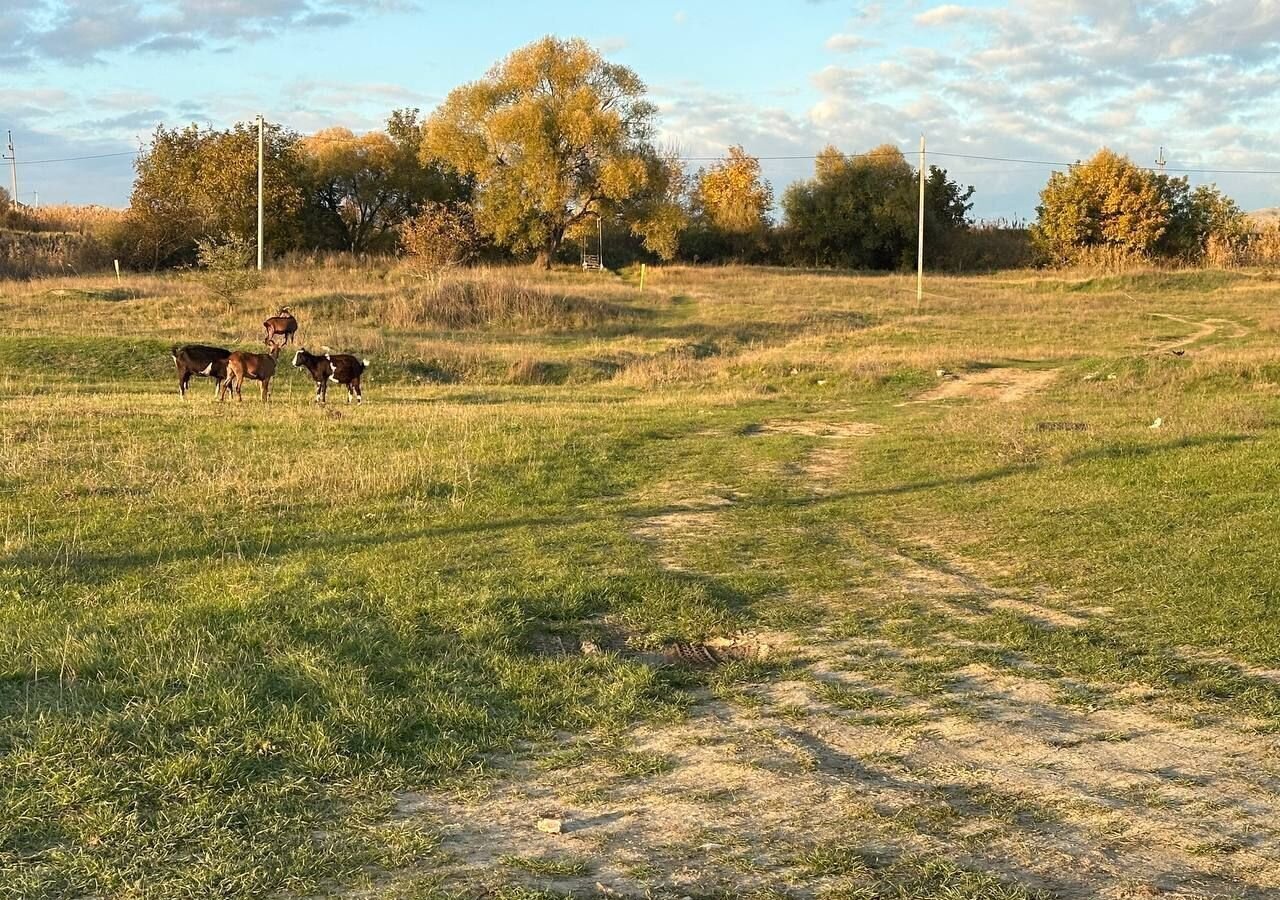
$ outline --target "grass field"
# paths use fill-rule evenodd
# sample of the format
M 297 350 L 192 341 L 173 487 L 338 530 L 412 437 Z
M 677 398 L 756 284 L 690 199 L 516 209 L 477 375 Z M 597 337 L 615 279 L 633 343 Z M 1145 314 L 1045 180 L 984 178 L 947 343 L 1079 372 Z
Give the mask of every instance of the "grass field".
M 0 283 L 0 898 L 342 897 L 437 898 L 598 896 L 900 898 L 1269 897 L 1280 891 L 1280 503 L 1280 281 L 1270 273 L 1185 272 L 1075 279 L 1034 272 L 935 280 L 918 308 L 910 278 L 727 268 L 650 270 L 643 294 L 632 276 L 496 271 L 461 272 L 434 290 L 388 269 L 326 267 L 276 272 L 255 296 L 231 304 L 176 276 Z M 300 341 L 370 356 L 364 406 L 314 406 L 306 375 L 282 365 L 272 402 L 214 403 L 207 378 L 179 400 L 168 348 L 187 340 L 252 347 L 262 319 L 285 302 L 300 319 Z

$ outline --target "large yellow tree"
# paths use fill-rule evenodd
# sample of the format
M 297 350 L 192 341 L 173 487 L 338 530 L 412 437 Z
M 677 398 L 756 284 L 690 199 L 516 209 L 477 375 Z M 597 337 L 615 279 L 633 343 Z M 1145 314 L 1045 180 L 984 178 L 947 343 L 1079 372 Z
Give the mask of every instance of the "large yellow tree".
M 663 254 L 675 244 L 669 232 L 682 226 L 682 219 L 664 199 L 672 180 L 650 142 L 655 107 L 644 99 L 645 85 L 632 70 L 609 62 L 583 40 L 547 37 L 514 52 L 480 80 L 454 89 L 426 124 L 423 158 L 441 161 L 474 180 L 476 222 L 495 242 L 516 252 L 535 252 L 537 264 L 547 268 L 572 227 L 596 216 L 624 220 L 650 249 Z
M 755 235 L 767 229 L 769 211 L 773 203 L 772 189 L 762 177 L 759 160 L 745 152 L 741 146 L 732 146 L 725 159 L 698 173 L 695 189 L 695 200 L 701 212 L 712 226 L 732 235 Z
M 1069 262 L 1086 248 L 1103 246 L 1115 248 L 1127 254 L 1146 255 L 1155 250 L 1168 224 L 1171 209 L 1154 176 L 1134 164 L 1127 158 L 1104 148 L 1086 162 L 1076 164 L 1066 173 L 1054 172 L 1041 193 L 1037 222 L 1032 229 L 1033 238 L 1042 251 L 1056 261 Z

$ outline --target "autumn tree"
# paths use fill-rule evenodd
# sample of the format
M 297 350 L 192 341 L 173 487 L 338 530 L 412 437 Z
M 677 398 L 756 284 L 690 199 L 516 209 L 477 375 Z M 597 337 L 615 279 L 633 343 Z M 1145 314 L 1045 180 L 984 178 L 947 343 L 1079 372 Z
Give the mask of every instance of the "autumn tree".
M 137 173 L 126 218 L 125 243 L 134 264 L 154 267 L 195 261 L 197 239 L 211 237 L 220 239 L 256 237 L 257 185 L 257 123 L 239 123 L 227 130 L 203 129 L 196 125 L 171 129 L 158 127 L 149 146 L 135 163 Z M 278 251 L 296 246 L 299 232 L 297 216 L 303 201 L 296 135 L 276 125 L 267 125 L 264 146 L 264 202 L 267 246 Z
M 480 249 L 481 241 L 469 206 L 465 204 L 428 203 L 412 218 L 407 221 L 402 228 L 401 241 L 411 269 L 438 280 L 447 269 L 462 265 L 472 259 Z
M 1244 247 L 1250 237 L 1246 217 L 1239 207 L 1212 185 L 1191 186 L 1189 180 L 1137 167 L 1127 158 L 1104 148 L 1085 163 L 1078 163 L 1065 173 L 1055 171 L 1042 191 L 1037 223 L 1032 227 L 1032 237 L 1040 251 L 1053 262 L 1070 263 L 1092 248 L 1111 248 L 1125 255 L 1172 258 L 1188 262 L 1201 261 L 1211 246 L 1231 253 Z
M 341 232 L 342 248 L 356 253 L 385 247 L 392 242 L 393 230 L 404 218 L 395 164 L 394 145 L 385 133 L 371 132 L 358 137 L 348 128 L 333 127 L 301 139 L 299 148 L 303 163 L 309 200 L 314 204 L 321 233 Z
M 782 204 L 786 218 L 785 240 L 789 255 L 799 263 L 857 268 L 888 269 L 914 265 L 917 250 L 919 173 L 894 145 L 882 145 L 866 153 L 847 155 L 829 145 L 815 160 L 815 178 L 792 185 L 785 193 Z M 973 187 L 964 188 L 947 177 L 946 171 L 932 166 L 926 177 L 925 246 L 941 246 L 949 234 L 967 226 Z
M 732 146 L 725 159 L 699 171 L 695 179 L 695 208 L 708 224 L 728 234 L 743 236 L 758 235 L 767 229 L 773 200 L 771 186 L 762 178 L 759 160 L 747 154 L 741 146 Z
M 1138 167 L 1125 157 L 1104 148 L 1088 161 L 1074 165 L 1066 172 L 1054 172 L 1040 195 L 1037 221 L 1032 228 L 1032 237 L 1038 248 L 1054 262 L 1071 262 L 1089 248 L 1108 247 L 1127 255 L 1144 256 L 1155 251 L 1169 224 L 1170 196 L 1151 173 Z
M 385 132 L 371 132 L 358 136 L 349 129 L 335 126 L 299 140 L 307 202 L 306 221 L 307 243 L 311 246 L 350 250 L 354 253 L 394 249 L 399 226 L 421 210 L 424 204 L 457 200 L 466 193 L 462 181 L 438 165 L 425 163 L 419 157 L 423 131 L 416 108 L 394 111 Z
M 534 252 L 538 266 L 548 267 L 572 226 L 596 215 L 624 222 L 653 249 L 670 247 L 663 223 L 674 220 L 661 194 L 666 185 L 658 182 L 658 155 L 650 143 L 655 107 L 645 99 L 645 85 L 631 69 L 608 62 L 583 40 L 546 37 L 513 53 L 478 81 L 454 89 L 427 122 L 422 150 L 425 161 L 441 161 L 474 182 L 476 222 L 496 243 L 518 253 Z

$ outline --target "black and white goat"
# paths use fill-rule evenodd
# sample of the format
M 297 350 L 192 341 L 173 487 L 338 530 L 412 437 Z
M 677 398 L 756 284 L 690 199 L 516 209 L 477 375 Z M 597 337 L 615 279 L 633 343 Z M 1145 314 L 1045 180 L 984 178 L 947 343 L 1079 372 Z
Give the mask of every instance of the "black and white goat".
M 322 403 L 326 401 L 329 382 L 345 385 L 348 390 L 348 404 L 354 396 L 357 403 L 362 402 L 361 379 L 370 362 L 348 354 L 334 354 L 325 347 L 323 355 L 317 355 L 309 352 L 303 347 L 296 352 L 292 363 L 294 367 L 305 369 L 316 383 L 315 401 Z
M 184 399 L 191 376 L 209 377 L 215 380 L 214 392 L 217 397 L 220 383 L 225 379 L 227 372 L 227 361 L 231 354 L 231 350 L 205 345 L 194 344 L 174 346 L 171 351 L 176 367 L 180 395 Z

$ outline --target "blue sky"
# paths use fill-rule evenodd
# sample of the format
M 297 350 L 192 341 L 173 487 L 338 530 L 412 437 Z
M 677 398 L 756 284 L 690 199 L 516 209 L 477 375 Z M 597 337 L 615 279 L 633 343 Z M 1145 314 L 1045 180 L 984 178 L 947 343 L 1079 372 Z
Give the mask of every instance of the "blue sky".
M 854 3 L 835 0 L 655 0 L 621 3 L 395 0 L 0 0 L 0 128 L 13 130 L 20 161 L 133 151 L 158 123 L 228 125 L 258 113 L 303 132 L 340 123 L 359 131 L 379 126 L 392 108 L 415 105 L 429 111 L 455 85 L 473 79 L 512 49 L 548 33 L 584 37 L 643 77 L 660 109 L 661 137 L 689 156 L 714 156 L 736 142 L 760 156 L 807 156 L 832 143 L 849 153 L 889 142 L 912 150 L 923 131 L 935 152 L 1070 162 L 1105 144 L 1147 165 L 1163 145 L 1171 169 L 1280 170 L 1280 7 L 1274 0 L 1168 0 L 1135 4 L 1118 0 L 1024 0 L 996 3 Z M 24 201 L 125 204 L 131 180 L 131 159 L 122 157 L 19 166 L 19 189 Z M 931 160 L 977 188 L 975 212 L 983 216 L 1031 216 L 1049 167 L 935 155 Z M 1280 204 L 1280 175 L 1191 174 L 1193 181 L 1215 181 L 1248 209 Z M 764 166 L 777 191 L 812 172 L 810 160 L 771 160 Z

